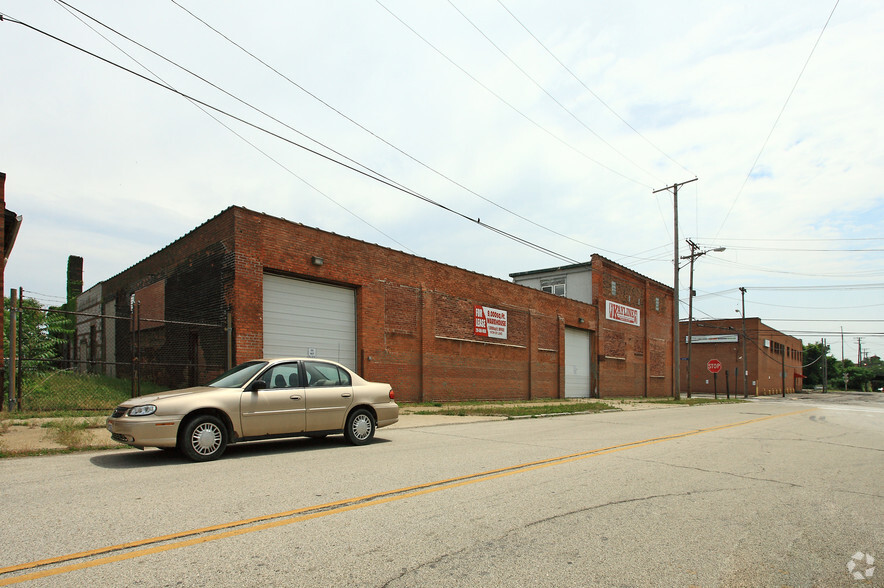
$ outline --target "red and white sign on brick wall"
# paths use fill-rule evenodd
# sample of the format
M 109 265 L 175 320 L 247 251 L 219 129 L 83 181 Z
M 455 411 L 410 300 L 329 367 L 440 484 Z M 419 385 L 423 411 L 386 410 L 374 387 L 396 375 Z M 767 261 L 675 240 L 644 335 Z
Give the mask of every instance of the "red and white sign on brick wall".
M 475 335 L 480 336 L 501 339 L 507 339 L 507 312 L 502 310 L 476 305 L 474 315 Z
M 635 308 L 624 305 L 608 300 L 606 303 L 606 317 L 607 319 L 638 326 L 640 325 L 640 310 Z

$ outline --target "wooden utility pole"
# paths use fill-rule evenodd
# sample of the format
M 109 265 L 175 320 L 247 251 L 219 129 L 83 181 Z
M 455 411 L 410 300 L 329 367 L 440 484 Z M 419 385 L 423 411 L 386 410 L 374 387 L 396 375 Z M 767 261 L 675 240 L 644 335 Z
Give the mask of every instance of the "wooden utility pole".
M 744 398 L 748 398 L 748 379 L 747 358 L 746 335 L 745 312 L 745 294 L 747 291 L 745 287 L 740 287 L 739 289 L 741 293 L 741 298 L 742 334 L 742 345 L 743 367 L 743 384 Z
M 694 260 L 700 256 L 705 255 L 711 251 L 720 252 L 725 251 L 725 247 L 720 247 L 699 251 L 700 247 L 695 242 L 690 239 L 685 239 L 690 247 L 691 253 L 687 256 L 682 256 L 681 259 L 690 259 L 689 300 L 689 313 L 687 343 L 687 398 L 692 398 L 692 328 L 693 316 L 692 312 L 693 306 L 692 302 L 694 295 Z
M 784 398 L 786 397 L 785 376 L 785 345 L 782 350 L 781 361 L 781 365 L 782 387 L 782 397 Z
M 672 353 L 673 359 L 673 390 L 672 395 L 675 400 L 680 400 L 680 351 L 679 328 L 679 259 L 678 248 L 679 244 L 678 221 L 678 202 L 677 197 L 679 187 L 697 180 L 696 176 L 694 179 L 679 183 L 675 183 L 664 188 L 653 191 L 654 194 L 664 191 L 671 191 L 673 195 L 674 225 L 673 242 L 674 251 L 673 258 L 674 274 L 673 283 L 673 349 Z
M 822 340 L 823 366 L 823 393 L 827 393 L 827 358 L 828 350 L 826 344 L 826 340 L 824 337 Z

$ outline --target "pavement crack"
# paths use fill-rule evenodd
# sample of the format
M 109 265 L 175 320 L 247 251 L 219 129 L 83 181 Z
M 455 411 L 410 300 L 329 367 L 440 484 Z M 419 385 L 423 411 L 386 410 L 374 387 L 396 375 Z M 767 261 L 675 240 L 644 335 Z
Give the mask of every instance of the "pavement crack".
M 752 481 L 757 481 L 773 483 L 798 488 L 803 488 L 803 485 L 785 481 L 759 477 L 718 470 L 713 470 L 692 466 L 673 464 L 654 460 L 650 460 L 631 458 L 632 460 L 661 465 L 675 468 L 693 470 L 705 473 L 710 473 L 729 476 Z
M 841 443 L 837 443 L 829 441 L 817 440 L 806 440 L 810 442 L 826 445 L 830 445 L 835 447 L 856 449 L 873 451 L 880 452 L 884 452 L 884 449 L 880 448 L 853 445 Z
M 685 497 L 700 494 L 714 493 L 727 491 L 727 489 L 716 489 L 712 490 L 697 490 L 682 492 L 651 495 L 610 501 L 605 503 L 587 506 L 582 508 L 551 516 L 528 523 L 523 527 L 525 529 L 557 519 L 609 507 L 664 498 Z
M 462 554 L 475 551 L 478 544 L 489 545 L 500 543 L 512 535 L 551 521 L 576 515 L 591 511 L 620 505 L 667 498 L 684 497 L 700 494 L 723 492 L 729 491 L 729 489 L 715 489 L 713 490 L 700 490 L 672 493 L 659 494 L 615 500 L 553 515 L 539 519 L 511 528 L 491 539 L 484 539 L 480 541 L 475 541 L 470 544 L 453 551 L 447 552 L 414 566 L 402 569 L 400 573 L 391 578 L 381 586 L 386 588 L 398 581 L 403 581 L 408 575 L 416 573 L 425 568 L 435 566 L 450 558 L 456 557 Z

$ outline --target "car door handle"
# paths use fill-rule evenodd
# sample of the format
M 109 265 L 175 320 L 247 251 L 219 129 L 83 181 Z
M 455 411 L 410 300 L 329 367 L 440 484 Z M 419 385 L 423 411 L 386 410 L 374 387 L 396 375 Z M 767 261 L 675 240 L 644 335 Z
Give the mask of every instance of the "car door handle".
M 341 393 L 341 396 L 347 398 L 345 397 L 349 397 L 352 395 L 348 392 L 345 392 Z
M 299 395 L 294 395 L 290 396 L 290 399 L 295 400 L 300 400 L 301 398 L 301 396 Z

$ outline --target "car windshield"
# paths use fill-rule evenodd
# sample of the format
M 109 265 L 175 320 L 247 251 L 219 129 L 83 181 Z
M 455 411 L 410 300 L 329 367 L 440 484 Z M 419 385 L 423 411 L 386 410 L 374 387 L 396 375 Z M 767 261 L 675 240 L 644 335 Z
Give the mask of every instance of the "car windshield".
M 241 388 L 262 369 L 267 365 L 267 362 L 257 361 L 252 361 L 237 366 L 226 372 L 217 378 L 208 383 L 208 386 L 222 388 Z

